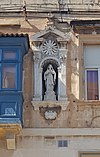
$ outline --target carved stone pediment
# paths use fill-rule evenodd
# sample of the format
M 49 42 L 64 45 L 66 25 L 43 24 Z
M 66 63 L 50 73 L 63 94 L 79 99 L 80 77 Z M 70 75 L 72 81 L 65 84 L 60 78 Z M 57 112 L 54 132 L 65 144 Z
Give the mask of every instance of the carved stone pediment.
M 50 26 L 51 27 L 44 28 L 46 29 L 39 32 L 32 36 L 31 35 L 31 40 L 30 38 L 31 42 L 43 41 L 43 38 L 48 38 L 46 37 L 50 35 L 56 37 L 57 39 L 57 41 L 69 41 L 70 39 L 70 35 L 68 33 L 66 34 L 55 28 Z

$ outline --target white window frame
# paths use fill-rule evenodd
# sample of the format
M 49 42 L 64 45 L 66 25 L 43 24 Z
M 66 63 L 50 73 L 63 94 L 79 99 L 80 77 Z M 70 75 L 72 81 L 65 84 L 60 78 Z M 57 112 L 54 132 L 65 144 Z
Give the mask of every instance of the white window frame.
M 89 70 L 93 71 L 91 70 L 95 70 L 98 71 L 98 90 L 99 94 L 98 92 L 99 96 L 99 99 L 97 100 L 100 100 L 100 67 L 94 67 L 90 66 L 92 67 L 85 67 L 85 99 L 88 100 L 87 97 L 87 71 Z M 92 99 L 92 101 L 93 101 L 93 100 Z

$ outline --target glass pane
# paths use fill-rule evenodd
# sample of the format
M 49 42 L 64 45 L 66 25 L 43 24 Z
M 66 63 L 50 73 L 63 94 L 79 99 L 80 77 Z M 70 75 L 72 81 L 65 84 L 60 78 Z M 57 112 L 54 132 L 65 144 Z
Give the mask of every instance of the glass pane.
M 16 66 L 14 65 L 12 66 L 3 66 L 3 70 L 2 83 L 2 85 L 3 83 L 2 88 L 16 88 Z
M 96 70 L 88 70 L 87 73 L 87 99 L 90 100 L 98 100 L 99 99 L 98 86 L 98 71 Z
M 14 52 L 9 51 L 11 52 L 7 51 L 5 51 L 3 55 L 3 59 L 8 59 L 6 60 L 10 59 L 14 59 L 12 60 L 16 59 L 16 53 Z

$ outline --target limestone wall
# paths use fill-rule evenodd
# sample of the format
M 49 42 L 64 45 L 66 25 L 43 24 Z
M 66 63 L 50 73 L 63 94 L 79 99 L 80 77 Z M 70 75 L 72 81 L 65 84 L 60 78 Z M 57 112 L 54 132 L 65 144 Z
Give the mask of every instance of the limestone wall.
M 26 3 L 29 4 L 44 4 L 42 3 L 49 4 L 58 4 L 58 1 L 61 3 L 68 4 L 84 4 L 93 3 L 98 4 L 100 1 L 98 0 L 91 0 L 93 1 L 89 0 L 36 0 L 37 1 L 31 0 L 26 0 Z M 1 5 L 6 4 L 22 4 L 25 2 L 22 0 L 1 0 L 0 3 Z
M 56 10 L 56 11 L 60 9 L 63 10 L 67 11 L 69 7 L 72 10 L 77 10 L 75 11 L 80 10 L 85 10 L 89 11 L 90 10 L 92 11 L 96 9 L 97 10 L 99 10 L 100 8 L 99 3 L 100 5 L 100 1 L 98 0 L 59 0 L 61 6 L 59 6 L 58 0 L 35 0 L 37 1 L 31 0 L 26 0 L 25 3 L 26 3 L 27 11 L 29 10 L 32 11 L 32 10 L 35 11 L 41 11 L 46 10 L 44 11 Z M 24 1 L 22 0 L 1 0 L 0 3 L 0 8 L 1 8 L 0 12 L 11 12 L 16 10 L 17 11 L 22 11 L 23 9 Z
M 96 156 L 100 156 L 99 145 L 100 147 L 100 136 L 99 132 L 100 130 L 94 130 L 90 129 L 84 130 L 85 129 L 75 130 L 73 128 L 73 131 L 71 130 L 60 131 L 60 134 L 67 132 L 65 133 L 68 133 L 63 136 L 36 136 L 30 135 L 30 130 L 26 132 L 29 133 L 26 137 L 24 133 L 23 136 L 21 136 L 17 137 L 16 142 L 16 150 L 8 150 L 6 149 L 6 145 L 4 140 L 0 140 L 0 154 L 4 157 L 34 157 L 32 156 L 42 157 L 46 156 L 47 157 L 53 156 L 62 157 L 60 156 L 66 157 L 66 155 L 69 157 L 71 156 L 76 157 L 80 156 L 83 153 L 88 156 L 89 154 L 96 157 Z M 65 147 L 58 147 L 58 141 L 61 140 L 66 140 L 67 142 L 67 146 Z M 49 133 L 53 131 L 48 130 L 48 134 Z M 75 134 L 79 134 L 79 136 L 75 136 Z M 69 135 L 68 131 L 69 133 L 70 131 L 70 137 Z M 58 133 L 58 132 L 59 131 L 55 132 Z M 45 132 L 44 135 L 46 135 Z M 34 134 L 34 129 L 33 132 Z M 98 136 L 95 135 L 97 134 Z M 32 134 L 32 131 L 31 132 Z
M 100 105 L 99 101 L 94 102 L 94 101 L 87 102 L 83 100 L 84 96 L 84 84 L 82 78 L 83 60 L 81 56 L 82 48 L 83 47 L 79 48 L 79 40 L 78 35 L 73 32 L 72 31 L 69 24 L 65 24 L 64 22 L 57 22 L 57 19 L 54 24 L 56 28 L 65 33 L 69 31 L 71 40 L 67 43 L 68 53 L 66 67 L 67 65 L 67 88 L 68 100 L 69 102 L 67 107 L 66 110 L 61 110 L 61 111 L 56 120 L 55 119 L 52 123 L 48 123 L 41 114 L 39 110 L 34 110 L 34 109 L 31 102 L 33 97 L 33 92 L 34 87 L 33 82 L 33 54 L 32 49 L 30 43 L 30 48 L 28 53 L 25 57 L 24 60 L 24 64 L 23 69 L 24 67 L 23 76 L 24 74 L 23 85 L 24 98 L 23 111 L 23 126 L 26 127 L 39 128 L 43 127 L 48 128 L 46 127 L 57 128 L 79 127 L 86 127 L 84 128 L 93 127 L 100 127 L 99 121 L 100 111 Z M 46 17 L 40 18 L 32 18 L 27 21 L 23 17 L 19 18 L 11 17 L 9 19 L 7 17 L 3 18 L 0 18 L 0 33 L 5 33 L 3 34 L 10 33 L 8 34 L 14 33 L 12 34 L 21 33 L 27 33 L 29 36 L 29 41 L 31 36 L 42 30 L 44 30 L 48 23 L 48 19 Z M 99 34 L 95 35 L 90 34 L 92 35 L 85 35 L 85 37 L 84 41 L 89 44 L 89 40 L 90 38 L 92 43 L 99 43 L 100 39 Z M 4 1 L 0 1 L 0 3 L 3 2 Z

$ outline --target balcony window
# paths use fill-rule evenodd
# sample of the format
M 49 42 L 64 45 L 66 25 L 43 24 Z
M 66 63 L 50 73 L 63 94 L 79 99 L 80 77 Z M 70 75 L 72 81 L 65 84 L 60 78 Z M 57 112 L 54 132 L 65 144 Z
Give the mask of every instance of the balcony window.
M 23 61 L 24 55 L 28 52 L 29 46 L 28 40 L 28 36 L 21 35 L 19 36 L 11 35 L 7 36 L 3 35 L 5 36 L 0 37 L 0 124 L 6 124 L 7 127 L 10 124 L 20 124 L 22 123 L 23 99 L 23 89 L 22 87 L 24 79 L 23 78 Z
M 0 59 L 0 67 L 1 71 L 0 76 L 1 80 L 0 78 L 0 90 L 18 90 L 19 86 L 18 83 L 20 79 L 20 60 L 19 53 L 18 49 L 12 49 L 11 47 L 11 50 L 7 49 L 9 50 L 1 49 L 0 53 L 1 51 L 0 56 L 1 56 Z
M 12 65 L 8 66 L 10 65 L 6 66 L 8 65 L 4 65 L 2 69 L 2 88 L 6 88 L 5 89 L 7 88 L 12 89 L 16 88 L 16 75 L 17 77 L 16 72 L 17 74 L 16 70 L 16 66 L 14 65 Z
M 90 100 L 98 100 L 99 99 L 99 95 L 98 82 L 98 70 L 96 69 L 88 69 L 87 71 L 86 69 L 87 77 L 87 99 Z
M 100 100 L 100 46 L 98 45 L 90 45 L 88 46 L 84 46 L 84 60 L 85 76 L 85 98 L 88 100 Z

